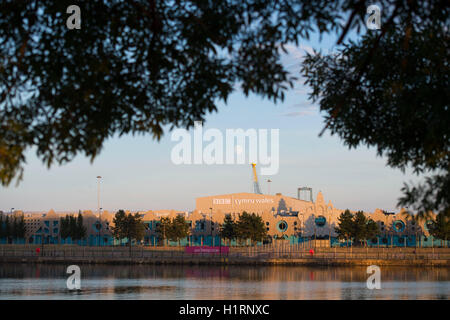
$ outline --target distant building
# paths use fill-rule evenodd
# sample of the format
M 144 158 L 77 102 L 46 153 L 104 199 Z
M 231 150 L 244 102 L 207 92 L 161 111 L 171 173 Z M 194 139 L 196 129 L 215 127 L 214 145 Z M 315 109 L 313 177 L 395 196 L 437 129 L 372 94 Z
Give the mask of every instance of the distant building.
M 296 244 L 315 239 L 328 239 L 331 245 L 342 245 L 336 237 L 334 229 L 338 223 L 338 217 L 344 210 L 335 208 L 331 202 L 326 203 L 321 192 L 318 192 L 315 202 L 307 201 L 279 194 L 269 195 L 250 193 L 237 193 L 196 198 L 196 209 L 192 212 L 170 210 L 146 211 L 140 211 L 146 228 L 146 233 L 143 245 L 156 245 L 161 244 L 157 231 L 157 225 L 162 217 L 174 218 L 178 215 L 184 215 L 191 228 L 190 236 L 182 241 L 180 245 L 216 245 L 220 244 L 219 233 L 220 227 L 226 215 L 230 214 L 236 219 L 244 211 L 261 215 L 269 236 L 266 242 L 288 242 L 292 244 Z M 381 232 L 380 236 L 369 240 L 369 246 L 425 246 L 440 245 L 440 240 L 433 239 L 428 230 L 429 221 L 418 224 L 407 219 L 402 210 L 397 213 L 387 213 L 377 208 L 374 213 L 364 213 L 379 225 Z M 26 235 L 22 242 L 33 244 L 73 244 L 72 239 L 60 239 L 60 220 L 69 213 L 57 213 L 51 210 L 46 213 L 25 214 Z M 81 245 L 108 245 L 119 244 L 117 240 L 113 239 L 111 232 L 114 214 L 107 211 L 101 211 L 101 217 L 91 211 L 83 211 L 84 224 L 87 230 L 87 235 L 85 239 L 76 242 Z M 8 239 L 2 238 L 0 243 L 6 243 Z M 13 215 L 19 215 L 23 212 L 16 211 Z M 78 215 L 78 211 L 69 214 Z

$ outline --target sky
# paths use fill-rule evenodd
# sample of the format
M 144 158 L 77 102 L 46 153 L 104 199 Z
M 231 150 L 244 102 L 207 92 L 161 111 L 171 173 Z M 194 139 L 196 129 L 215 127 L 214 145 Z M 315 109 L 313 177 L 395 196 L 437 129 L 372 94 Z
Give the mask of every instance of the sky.
M 251 165 L 247 164 L 222 165 L 190 164 L 175 165 L 171 160 L 171 151 L 178 142 L 171 141 L 171 132 L 167 132 L 160 141 L 153 140 L 151 136 L 125 136 L 108 140 L 101 153 L 93 162 L 80 155 L 68 164 L 47 168 L 35 155 L 33 149 L 28 152 L 23 179 L 17 187 L 13 182 L 9 187 L 0 187 L 0 210 L 8 212 L 13 208 L 25 211 L 64 211 L 97 210 L 97 176 L 101 176 L 100 189 L 100 207 L 109 211 L 124 209 L 133 211 L 171 209 L 186 211 L 195 210 L 195 197 L 242 192 L 253 192 Z M 398 211 L 396 205 L 404 182 L 418 181 L 418 177 L 386 166 L 386 159 L 377 156 L 374 148 L 361 147 L 350 151 L 338 137 L 325 134 L 319 137 L 325 122 L 317 106 L 307 99 L 308 87 L 304 86 L 299 73 L 301 60 L 306 51 L 314 49 L 332 50 L 337 39 L 331 36 L 319 41 L 317 37 L 308 42 L 301 42 L 300 47 L 288 46 L 289 54 L 283 57 L 283 63 L 289 71 L 300 78 L 293 89 L 289 90 L 284 101 L 276 104 L 255 95 L 245 96 L 239 88 L 229 97 L 227 104 L 219 103 L 218 112 L 207 115 L 203 129 L 216 128 L 225 134 L 225 129 L 279 129 L 280 166 L 277 174 L 259 177 L 262 193 L 268 193 L 267 179 L 271 179 L 270 194 L 278 192 L 288 196 L 297 197 L 297 187 L 312 187 L 314 199 L 318 191 L 322 192 L 327 203 L 330 199 L 337 209 L 363 210 L 371 212 L 377 208 L 390 211 Z

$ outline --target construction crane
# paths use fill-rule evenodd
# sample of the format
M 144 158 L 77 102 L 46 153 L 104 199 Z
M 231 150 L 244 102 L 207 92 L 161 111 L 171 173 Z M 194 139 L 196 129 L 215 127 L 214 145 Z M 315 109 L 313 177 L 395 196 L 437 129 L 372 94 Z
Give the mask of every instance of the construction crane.
M 253 190 L 255 194 L 262 194 L 258 181 L 256 170 L 256 165 L 255 163 L 251 163 L 253 171 Z

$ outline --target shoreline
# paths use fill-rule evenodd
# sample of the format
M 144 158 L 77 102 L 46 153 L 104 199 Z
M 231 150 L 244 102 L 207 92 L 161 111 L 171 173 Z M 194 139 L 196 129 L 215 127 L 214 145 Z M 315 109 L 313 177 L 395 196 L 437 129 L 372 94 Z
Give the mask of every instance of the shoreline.
M 450 268 L 450 259 L 416 259 L 412 260 L 406 259 L 332 259 L 311 258 L 259 259 L 242 259 L 222 257 L 211 257 L 182 259 L 174 258 L 156 259 L 140 258 L 136 257 L 115 259 L 109 258 L 102 259 L 98 258 L 68 258 L 46 257 L 1 257 L 0 263 L 51 264 L 83 264 L 120 265 L 210 265 L 221 266 L 234 265 L 257 266 L 327 266 L 331 267 L 352 266 L 367 266 L 371 265 L 384 266 L 425 267 L 437 267 Z
M 0 246 L 0 263 L 66 264 L 142 265 L 239 265 L 262 266 L 361 266 L 377 265 L 379 266 L 450 267 L 450 248 L 315 248 L 312 254 L 309 248 L 303 248 L 294 246 L 275 248 L 240 248 L 230 247 L 229 253 L 191 253 L 185 252 L 183 247 L 168 247 L 154 248 L 136 247 L 131 249 L 124 247 L 107 247 L 47 246 L 43 249 L 36 246 Z

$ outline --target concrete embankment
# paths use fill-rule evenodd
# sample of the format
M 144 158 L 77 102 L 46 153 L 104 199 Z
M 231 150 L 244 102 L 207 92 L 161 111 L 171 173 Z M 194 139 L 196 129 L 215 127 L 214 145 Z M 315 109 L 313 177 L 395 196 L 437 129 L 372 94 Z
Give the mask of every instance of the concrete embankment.
M 131 251 L 123 247 L 105 247 L 101 248 L 68 246 L 47 246 L 41 250 L 38 246 L 0 246 L 0 263 L 75 264 L 175 264 L 198 265 L 270 265 L 307 266 L 365 266 L 372 265 L 385 266 L 450 267 L 450 248 L 316 248 L 312 254 L 309 248 L 294 247 L 274 248 L 231 248 L 229 254 L 222 255 L 218 254 L 192 254 L 184 252 L 183 248 L 133 248 Z
M 250 258 L 216 257 L 212 256 L 210 257 L 168 258 L 143 258 L 139 257 L 119 258 L 68 257 L 0 257 L 0 263 L 6 263 L 69 264 L 110 264 L 114 265 L 129 264 L 175 264 L 198 265 L 261 265 L 310 266 L 366 266 L 370 265 L 387 266 L 415 266 L 450 267 L 450 259 L 363 259 L 357 258 L 349 259 L 317 258 L 290 258 L 278 259 Z

